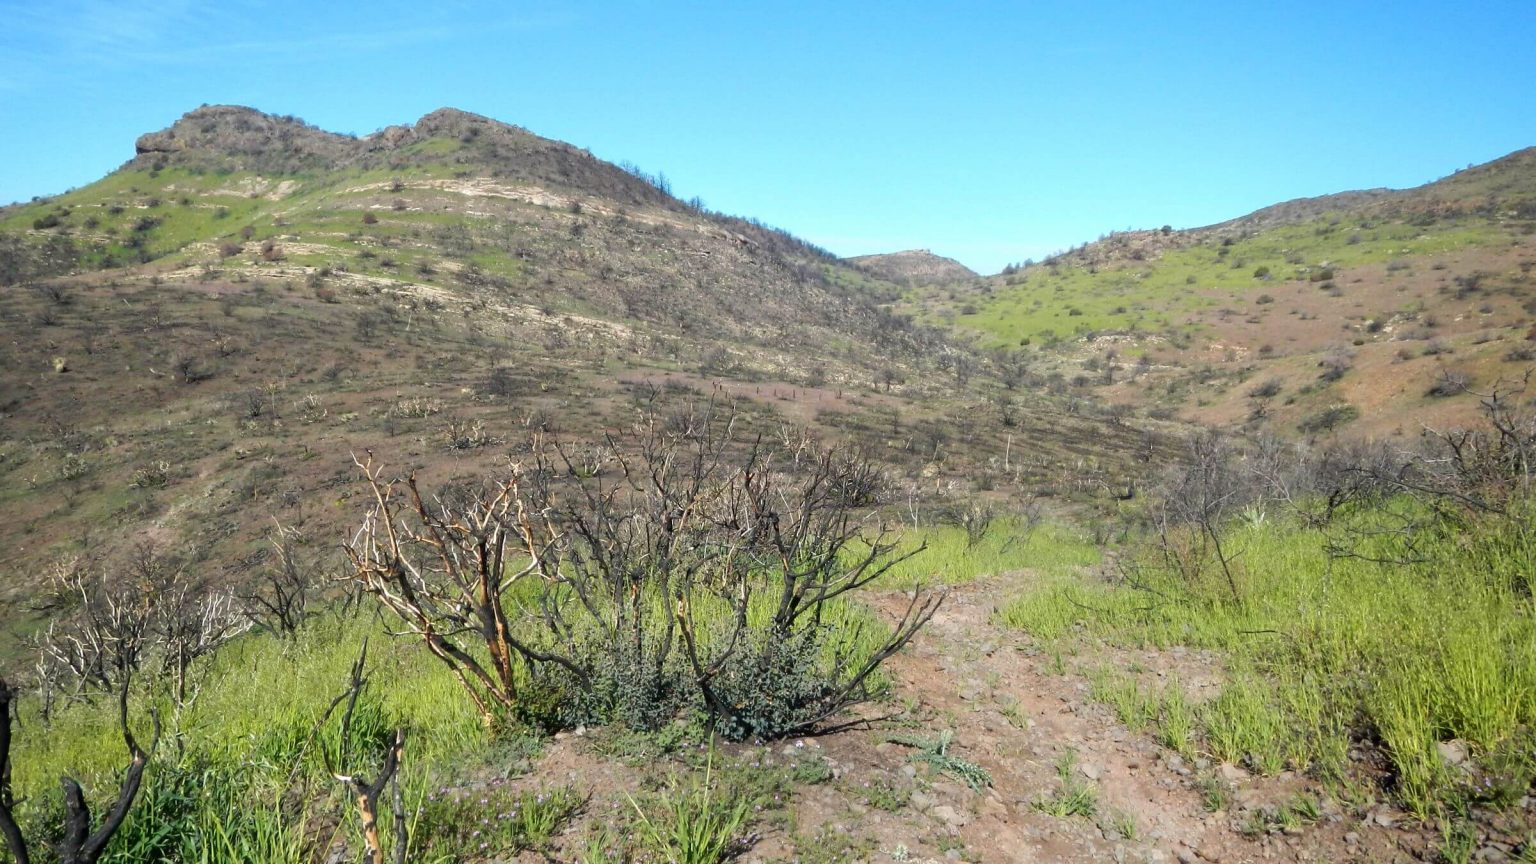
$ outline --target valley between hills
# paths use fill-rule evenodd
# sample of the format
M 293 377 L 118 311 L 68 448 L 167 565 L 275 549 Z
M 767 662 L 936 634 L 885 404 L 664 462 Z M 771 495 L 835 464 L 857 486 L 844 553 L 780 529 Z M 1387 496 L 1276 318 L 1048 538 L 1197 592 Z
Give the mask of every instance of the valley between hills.
M 842 259 L 781 229 L 674 198 L 665 177 L 452 108 L 360 138 L 235 106 L 205 106 L 138 140 L 129 162 L 90 186 L 0 209 L 0 573 L 0 695 L 8 737 L 0 740 L 0 860 L 222 861 L 1536 861 L 1536 544 L 1530 484 L 1536 417 L 1526 385 L 1536 354 L 1536 148 L 1408 190 L 1371 190 L 1287 202 L 1210 227 L 1122 232 L 988 276 L 923 250 Z M 79 778 L 80 798 L 59 797 L 59 776 Z

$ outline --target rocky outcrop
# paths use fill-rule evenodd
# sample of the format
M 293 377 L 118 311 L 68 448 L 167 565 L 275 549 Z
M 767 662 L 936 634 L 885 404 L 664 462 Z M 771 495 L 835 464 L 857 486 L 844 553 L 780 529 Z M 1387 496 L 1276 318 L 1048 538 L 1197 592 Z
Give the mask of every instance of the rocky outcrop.
M 270 170 L 272 163 L 296 167 L 334 167 L 356 150 L 355 139 L 311 127 L 298 118 L 270 115 L 241 106 L 204 106 L 185 115 L 169 128 L 141 136 L 135 146 L 137 157 L 158 162 L 174 159 L 203 164 L 223 157 L 237 164 L 231 167 Z

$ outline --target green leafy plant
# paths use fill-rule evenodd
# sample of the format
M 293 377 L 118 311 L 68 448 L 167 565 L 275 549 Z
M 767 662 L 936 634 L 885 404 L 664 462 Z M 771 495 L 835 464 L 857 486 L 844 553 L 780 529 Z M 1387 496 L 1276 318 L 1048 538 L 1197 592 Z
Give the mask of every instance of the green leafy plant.
M 909 760 L 926 763 L 941 773 L 946 773 L 962 781 L 974 791 L 980 791 L 992 784 L 991 774 L 979 764 L 951 755 L 948 751 L 954 736 L 953 730 L 944 730 L 933 738 L 903 735 L 888 737 L 888 741 L 910 747 L 916 750 Z

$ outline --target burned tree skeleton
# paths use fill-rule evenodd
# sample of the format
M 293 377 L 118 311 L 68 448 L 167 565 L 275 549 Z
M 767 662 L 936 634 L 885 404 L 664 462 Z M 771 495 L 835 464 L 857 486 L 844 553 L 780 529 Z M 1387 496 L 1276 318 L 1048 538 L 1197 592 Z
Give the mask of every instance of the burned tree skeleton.
M 870 678 L 934 613 L 943 595 L 917 591 L 888 635 L 859 653 L 862 631 L 833 632 L 843 596 L 870 585 L 906 557 L 883 532 L 869 538 L 855 503 L 877 485 L 869 466 L 843 450 L 793 448 L 780 466 L 774 450 L 759 440 L 735 440 L 733 417 L 709 409 L 645 423 L 633 441 L 608 441 L 612 470 L 592 471 L 590 461 L 547 439 L 535 436 L 521 461 L 468 495 L 424 497 L 414 477 L 391 481 L 372 456 L 357 461 L 375 501 L 347 548 L 354 582 L 398 618 L 462 683 L 486 723 L 563 705 L 540 721 L 557 724 L 602 719 L 639 727 L 660 726 L 688 703 L 702 706 L 727 737 L 773 737 L 811 730 L 872 696 Z
M 128 682 L 125 676 L 118 693 L 118 721 L 130 759 L 114 801 L 99 825 L 94 826 L 91 811 L 79 782 L 69 775 L 61 778 L 65 812 L 62 836 L 55 850 L 59 864 L 95 864 L 101 857 L 111 839 L 122 825 L 138 794 L 149 759 L 157 747 L 160 735 L 159 715 L 153 715 L 153 736 L 148 750 L 142 748 L 133 734 L 128 721 Z M 16 864 L 31 864 L 31 850 L 15 818 L 16 802 L 13 795 L 11 754 L 13 709 L 18 695 L 5 681 L 0 680 L 0 834 Z

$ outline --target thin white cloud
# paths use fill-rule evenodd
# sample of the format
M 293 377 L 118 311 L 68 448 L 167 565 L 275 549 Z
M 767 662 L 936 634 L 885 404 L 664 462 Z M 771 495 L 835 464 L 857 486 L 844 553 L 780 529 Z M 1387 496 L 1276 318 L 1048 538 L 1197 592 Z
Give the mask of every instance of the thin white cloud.
M 389 26 L 362 30 L 318 32 L 306 18 L 289 16 L 289 10 L 248 2 L 199 3 L 192 0 L 151 0 L 147 2 L 113 2 L 109 0 L 66 0 L 56 3 L 20 5 L 6 10 L 7 26 L 0 34 L 0 93 L 50 88 L 72 81 L 88 81 L 96 74 L 128 68 L 205 66 L 234 60 L 253 65 L 318 57 L 363 57 L 451 39 L 468 32 L 480 37 L 488 33 L 537 29 L 568 23 L 568 15 L 543 9 L 529 15 L 499 6 L 493 13 L 462 2 L 443 5 L 388 4 L 368 10 L 371 21 L 389 21 Z
M 190 0 L 155 0 L 151 2 L 111 2 L 107 0 L 67 0 L 59 3 L 37 4 L 16 8 L 7 23 L 8 35 L 3 39 L 9 46 L 33 53 L 47 52 L 73 58 L 94 54 L 109 55 L 126 47 L 158 44 L 171 32 L 195 23 L 194 8 Z

